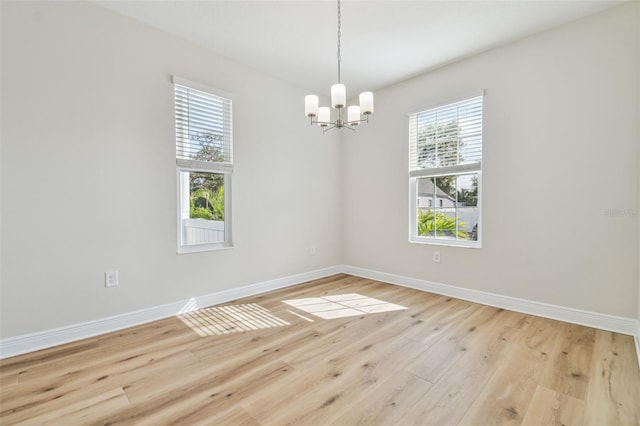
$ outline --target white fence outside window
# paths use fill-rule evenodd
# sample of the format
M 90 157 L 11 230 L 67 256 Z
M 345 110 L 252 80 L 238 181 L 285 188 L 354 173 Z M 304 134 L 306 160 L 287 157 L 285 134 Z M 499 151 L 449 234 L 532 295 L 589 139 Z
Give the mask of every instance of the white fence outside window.
M 182 220 L 183 230 L 182 234 L 183 238 L 182 245 L 194 245 L 225 242 L 225 226 L 224 221 L 217 221 L 202 219 L 194 219 L 186 218 Z

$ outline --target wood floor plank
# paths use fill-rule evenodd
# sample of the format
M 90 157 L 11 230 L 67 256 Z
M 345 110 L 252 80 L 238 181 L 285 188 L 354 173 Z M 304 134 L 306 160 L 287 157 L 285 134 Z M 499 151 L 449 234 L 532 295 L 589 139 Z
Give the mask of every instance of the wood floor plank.
M 226 411 L 221 414 L 217 414 L 212 417 L 193 423 L 195 425 L 223 425 L 246 426 L 259 426 L 262 424 L 248 414 L 245 410 L 238 406 L 236 406 L 230 410 Z M 177 423 L 182 425 L 182 422 Z
M 438 308 L 426 313 L 425 317 L 421 316 L 417 318 L 424 320 L 425 326 L 420 334 L 412 337 L 422 342 L 426 346 L 431 346 L 440 340 L 451 328 L 456 326 L 458 322 L 463 321 L 483 307 L 481 305 L 457 299 L 446 298 L 442 305 L 438 305 Z
M 152 376 L 148 376 L 140 380 L 131 382 L 125 386 L 125 392 L 131 401 L 147 401 L 154 398 L 162 397 L 173 388 L 189 389 L 194 383 L 198 383 L 201 377 L 205 377 L 209 381 L 217 383 L 225 383 L 250 374 L 268 364 L 282 362 L 278 350 L 261 350 L 259 346 L 256 350 L 247 350 L 232 357 L 217 359 L 213 358 L 201 360 L 197 363 L 181 369 L 167 372 Z M 316 333 L 305 329 L 305 334 L 300 338 L 305 340 L 312 339 Z
M 533 317 L 521 336 L 521 344 L 516 344 L 511 348 L 509 356 L 512 362 L 500 364 L 489 381 L 475 399 L 462 419 L 460 424 L 486 424 L 519 425 L 522 421 L 549 359 L 549 353 L 554 346 L 561 324 L 560 322 L 544 319 L 537 317 Z
M 4 389 L 9 392 L 13 387 L 18 385 L 18 372 L 14 371 L 3 371 L 1 368 L 2 374 L 0 377 L 0 389 Z M 1 393 L 0 396 L 1 398 Z
M 146 329 L 135 327 L 130 333 L 139 336 L 137 340 L 131 340 L 127 338 L 123 341 L 116 340 L 124 334 L 111 333 L 98 339 L 98 346 L 91 349 L 95 356 L 87 359 L 86 353 L 78 353 L 47 363 L 35 363 L 27 368 L 23 368 L 19 373 L 19 382 L 25 391 L 30 386 L 36 386 L 44 379 L 55 381 L 85 374 L 93 370 L 99 370 L 103 368 L 105 360 L 110 360 L 122 367 L 130 364 L 137 365 L 144 364 L 152 360 L 164 357 L 171 353 L 184 351 L 182 346 L 194 340 L 193 334 L 176 321 L 163 321 L 162 334 L 151 333 L 148 337 L 145 333 Z M 163 332 L 167 330 L 182 330 L 180 333 Z M 111 342 L 105 345 L 100 343 L 104 338 Z M 70 365 L 79 367 L 70 369 Z M 105 375 L 101 373 L 98 377 Z
M 596 330 L 592 328 L 571 324 L 562 324 L 561 338 L 557 340 L 559 346 L 553 350 L 553 357 L 546 370 L 541 383 L 545 387 L 570 396 L 583 400 L 585 399 L 588 384 Z
M 69 405 L 62 405 L 56 408 L 34 417 L 29 417 L 28 424 L 51 425 L 63 425 L 84 424 L 88 423 L 90 418 L 100 417 L 115 413 L 129 406 L 129 402 L 124 394 L 122 388 L 116 388 L 90 397 Z
M 275 327 L 256 329 L 262 320 L 243 317 L 256 327 L 234 325 L 211 309 L 194 314 L 194 323 L 171 318 L 65 345 L 0 361 L 0 425 L 28 424 L 215 425 L 401 425 L 576 424 L 599 426 L 640 424 L 640 375 L 632 337 L 549 320 L 343 274 L 330 277 L 224 304 L 239 315 L 252 303 L 284 322 Z M 400 310 L 327 320 L 282 302 L 286 300 L 341 295 L 353 293 L 406 307 Z M 214 318 L 223 321 L 222 331 L 234 331 L 223 335 L 207 335 L 201 331 L 213 326 Z
M 316 398 L 315 408 L 304 410 L 295 409 L 287 413 L 287 417 L 296 423 L 311 424 L 324 424 L 343 413 L 357 414 L 361 418 L 365 418 L 369 413 L 364 405 L 377 397 L 391 404 L 395 401 L 387 401 L 390 396 L 388 386 L 387 378 L 391 377 L 402 376 L 409 378 L 411 374 L 406 372 L 406 366 L 424 351 L 424 345 L 403 337 L 400 335 L 381 341 L 373 339 L 364 341 L 359 353 L 349 354 L 341 353 L 336 357 L 329 360 L 327 373 L 325 377 L 329 379 L 323 391 L 324 395 Z M 423 392 L 429 387 L 429 383 L 419 380 L 412 380 L 410 388 L 414 392 L 417 385 L 423 385 Z M 377 417 L 392 413 L 386 411 L 378 413 Z M 359 371 L 353 368 L 354 363 L 360 365 Z M 391 421 L 385 417 L 385 422 Z
M 432 425 L 437 426 L 458 424 L 471 404 L 503 362 L 511 360 L 507 355 L 513 346 L 522 340 L 521 336 L 528 324 L 527 317 L 521 314 L 505 311 L 505 315 L 500 317 L 500 321 L 491 330 L 482 329 L 474 336 L 477 340 L 449 370 L 446 375 L 441 377 L 417 403 L 404 412 L 398 424 L 407 425 Z
M 566 395 L 542 386 L 538 386 L 530 403 L 522 422 L 522 426 L 536 426 L 540 425 L 553 426 L 578 426 L 583 424 L 583 419 L 585 404 L 583 400 Z
M 421 310 L 401 311 L 401 314 L 396 311 L 381 313 L 371 316 L 366 315 L 336 319 L 331 321 L 319 320 L 313 324 L 313 328 L 319 332 L 321 336 L 313 347 L 306 347 L 284 356 L 288 363 L 297 368 L 302 369 L 311 367 L 328 356 L 332 356 L 338 351 L 349 345 L 355 345 L 367 338 L 373 328 L 380 335 L 391 333 L 393 335 L 400 333 L 399 329 L 389 332 L 389 330 L 400 327 L 404 336 L 408 337 L 421 331 L 423 320 L 414 318 Z M 403 303 L 410 294 L 406 289 L 397 288 L 405 295 L 394 299 L 394 303 Z M 428 303 L 423 306 L 424 310 L 432 305 Z
M 482 328 L 487 322 L 495 321 L 495 317 L 500 315 L 505 311 L 493 307 L 483 306 L 464 319 L 456 323 L 454 327 L 441 339 L 427 350 L 409 366 L 408 371 L 417 376 L 432 383 L 436 383 L 448 370 L 465 352 L 469 350 L 469 341 L 474 337 L 479 335 L 478 329 Z
M 60 360 L 67 360 L 75 354 L 77 354 L 82 357 L 89 351 L 98 347 L 97 339 L 93 338 L 70 343 L 63 345 L 30 353 L 28 356 L 18 356 L 0 360 L 0 370 L 7 372 L 16 372 L 20 373 L 23 369 L 31 367 L 35 365 L 47 365 L 45 364 L 60 362 Z
M 214 339 L 202 339 L 202 342 L 192 348 L 191 352 L 202 362 L 214 361 L 219 363 L 228 360 L 237 364 L 244 358 L 252 359 L 267 353 L 272 356 L 285 357 L 297 347 L 297 345 L 318 338 L 322 334 L 314 329 L 310 329 L 308 325 L 301 320 L 285 328 L 269 329 L 262 330 L 258 333 L 252 332 L 233 335 L 225 339 L 218 336 Z
M 591 368 L 591 379 L 588 385 L 585 413 L 585 423 L 597 425 L 640 425 L 640 373 L 634 347 L 633 337 L 597 329 Z
M 346 345 L 315 360 L 313 369 L 296 368 L 298 372 L 304 371 L 303 375 L 291 376 L 277 395 L 265 395 L 260 399 L 243 405 L 252 416 L 267 423 L 276 424 L 289 421 L 299 424 L 315 424 L 327 422 L 326 413 L 339 406 L 353 394 L 360 394 L 364 389 L 377 386 L 380 376 L 392 374 L 395 368 L 401 367 L 397 354 L 392 361 L 388 359 L 390 353 L 409 355 L 410 351 L 402 351 L 402 331 L 420 324 L 408 321 L 396 312 L 395 321 L 388 321 L 383 330 L 372 334 L 364 334 L 363 338 L 350 345 Z M 274 411 L 269 409 L 267 399 L 277 406 L 287 404 L 289 408 L 284 411 Z M 416 355 L 423 349 L 416 343 L 417 350 Z M 288 404 L 289 401 L 298 401 L 294 404 Z M 405 364 L 412 360 L 408 357 Z M 370 315 L 368 320 L 375 320 Z
M 56 381 L 47 382 L 36 388 L 29 386 L 18 386 L 18 392 L 12 395 L 2 395 L 2 410 L 0 416 L 10 422 L 24 421 L 34 416 L 39 416 L 61 405 L 67 405 L 79 403 L 87 397 L 86 389 L 91 388 L 93 393 L 100 394 L 110 389 L 123 386 L 129 380 L 154 374 L 155 371 L 162 371 L 173 365 L 185 365 L 193 362 L 193 356 L 187 351 L 179 348 L 179 352 L 171 351 L 166 356 L 156 359 L 150 358 L 141 363 L 133 364 L 131 359 L 124 362 L 105 360 L 107 364 L 98 369 L 91 369 L 79 375 L 71 375 Z
M 101 370 L 105 361 L 124 368 L 131 363 L 135 364 L 146 363 L 155 358 L 159 358 L 171 353 L 182 351 L 181 345 L 184 341 L 177 341 L 172 338 L 167 337 L 163 339 L 140 339 L 136 344 L 122 345 L 116 348 L 104 349 L 99 345 L 89 350 L 95 357 L 87 358 L 86 353 L 82 354 L 77 353 L 69 354 L 66 358 L 56 359 L 50 362 L 36 363 L 21 369 L 19 373 L 19 383 L 24 391 L 36 390 L 44 379 L 55 381 L 70 381 L 75 376 L 86 374 L 90 374 L 92 370 Z
M 369 332 L 373 327 L 376 331 L 376 335 L 387 335 L 395 333 L 397 327 L 410 334 L 410 328 L 415 328 L 417 321 L 403 317 L 396 317 L 392 322 L 393 313 L 378 314 L 378 318 L 366 317 L 358 317 L 352 320 L 345 321 L 333 320 L 334 326 L 329 329 L 325 327 L 314 327 L 314 330 L 318 330 L 319 337 L 314 347 L 301 348 L 285 355 L 284 359 L 293 366 L 300 369 L 311 368 L 324 360 L 333 358 L 347 347 L 359 346 L 363 347 L 368 344 L 364 343 L 369 337 Z
M 192 379 L 190 383 L 181 385 L 168 391 L 156 393 L 154 397 L 145 399 L 140 403 L 134 404 L 112 416 L 100 420 L 106 423 L 111 424 L 127 423 L 156 425 L 161 424 L 187 424 L 204 421 L 213 413 L 223 412 L 234 407 L 236 403 L 231 399 L 235 396 L 240 399 L 250 396 L 252 392 L 258 392 L 264 386 L 272 382 L 280 380 L 292 371 L 291 367 L 282 362 L 277 362 L 266 365 L 257 364 L 253 368 L 228 380 L 221 379 L 216 373 L 203 368 L 200 376 Z
M 425 393 L 431 388 L 432 384 L 405 371 L 400 371 L 383 380 L 379 386 L 369 392 L 365 392 L 348 400 L 343 400 L 343 409 L 338 412 L 334 408 L 332 424 L 336 426 L 349 425 L 398 424 L 403 415 L 417 404 Z

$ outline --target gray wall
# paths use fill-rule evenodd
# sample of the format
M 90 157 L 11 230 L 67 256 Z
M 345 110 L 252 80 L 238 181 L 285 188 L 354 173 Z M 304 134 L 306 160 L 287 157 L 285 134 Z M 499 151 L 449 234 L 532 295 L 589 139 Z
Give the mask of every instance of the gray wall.
M 2 242 L 1 333 L 2 338 L 82 322 L 340 264 L 342 257 L 342 229 L 341 156 L 336 133 L 323 136 L 318 129 L 310 127 L 302 112 L 305 91 L 86 2 L 13 3 L 2 2 Z M 172 74 L 231 93 L 234 101 L 234 147 L 235 167 L 233 189 L 234 249 L 187 255 L 176 255 L 176 184 Z M 120 287 L 105 289 L 103 273 L 119 270 Z M 308 256 L 309 245 L 316 245 L 316 256 Z
M 632 215 L 608 216 L 605 209 L 638 210 L 638 157 L 640 148 L 638 79 L 639 71 L 638 2 L 630 3 L 484 53 L 376 92 L 376 113 L 370 125 L 362 127 L 356 134 L 344 134 L 344 264 L 514 297 L 614 315 L 636 318 L 638 308 L 638 219 Z M 408 113 L 476 89 L 485 89 L 483 169 L 483 249 L 408 244 Z M 441 264 L 432 263 L 432 251 L 441 251 Z

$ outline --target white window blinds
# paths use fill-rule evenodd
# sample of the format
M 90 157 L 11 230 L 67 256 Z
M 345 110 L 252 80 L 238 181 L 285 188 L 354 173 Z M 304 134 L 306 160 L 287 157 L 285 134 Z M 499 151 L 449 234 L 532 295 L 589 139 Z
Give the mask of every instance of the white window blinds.
M 409 165 L 410 176 L 416 177 L 438 173 L 454 173 L 469 170 L 477 170 L 481 167 L 482 153 L 482 123 L 483 95 L 470 98 L 409 115 L 409 140 L 410 144 Z
M 176 140 L 176 161 L 179 166 L 216 171 L 232 171 L 233 156 L 232 147 L 232 100 L 195 88 L 193 84 L 174 78 L 175 96 Z

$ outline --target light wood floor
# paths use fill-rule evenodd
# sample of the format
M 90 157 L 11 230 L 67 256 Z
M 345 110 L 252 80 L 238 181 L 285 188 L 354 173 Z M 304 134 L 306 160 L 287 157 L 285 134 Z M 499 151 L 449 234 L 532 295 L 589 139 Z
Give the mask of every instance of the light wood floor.
M 348 425 L 365 424 L 388 425 L 640 425 L 640 374 L 632 337 L 536 317 L 345 275 L 339 275 L 235 302 L 256 303 L 290 325 L 220 335 L 194 316 L 190 327 L 176 317 L 71 344 L 1 361 L 0 424 L 75 424 Z M 285 304 L 281 300 L 343 294 L 356 293 L 407 307 L 403 310 L 324 320 Z M 203 337 L 196 333 L 210 330 L 212 335 Z

